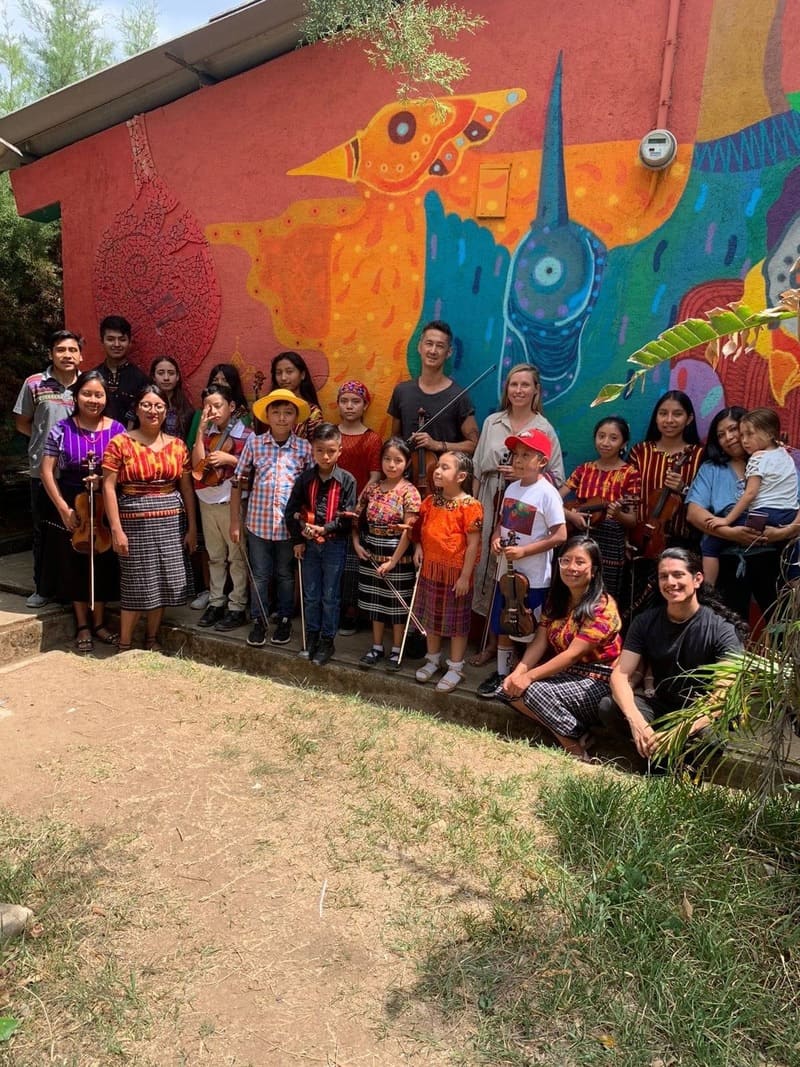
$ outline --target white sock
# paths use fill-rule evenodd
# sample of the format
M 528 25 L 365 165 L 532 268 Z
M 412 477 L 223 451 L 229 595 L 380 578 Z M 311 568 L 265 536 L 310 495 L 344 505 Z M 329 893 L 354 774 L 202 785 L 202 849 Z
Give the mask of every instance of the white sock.
M 400 652 L 400 646 L 392 646 L 391 651 L 392 654 L 399 654 Z
M 383 645 L 381 644 L 373 643 L 373 649 L 377 651 L 383 651 Z
M 511 667 L 513 656 L 513 649 L 502 648 L 498 647 L 497 652 L 497 673 L 503 678 L 508 676 L 511 672 Z

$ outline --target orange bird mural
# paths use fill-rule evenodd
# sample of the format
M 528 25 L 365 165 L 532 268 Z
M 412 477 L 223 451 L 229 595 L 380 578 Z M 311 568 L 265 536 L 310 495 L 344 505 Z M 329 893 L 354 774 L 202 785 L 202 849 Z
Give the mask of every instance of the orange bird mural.
M 429 177 L 446 177 L 457 169 L 465 152 L 474 145 L 483 143 L 490 139 L 503 115 L 526 99 L 526 93 L 521 87 L 462 96 L 453 96 L 385 105 L 375 114 L 365 129 L 358 130 L 354 137 L 305 164 L 289 171 L 290 175 L 315 175 L 361 183 L 381 193 L 400 195 L 414 189 Z

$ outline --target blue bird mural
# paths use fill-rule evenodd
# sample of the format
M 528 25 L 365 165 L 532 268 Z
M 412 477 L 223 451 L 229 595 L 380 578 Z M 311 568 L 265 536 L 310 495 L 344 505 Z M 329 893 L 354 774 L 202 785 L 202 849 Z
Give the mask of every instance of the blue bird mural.
M 562 100 L 562 54 L 558 56 L 548 107 L 542 157 L 537 213 L 529 231 L 513 255 L 505 293 L 505 333 L 498 375 L 498 390 L 509 367 L 520 362 L 535 363 L 540 372 L 544 399 L 554 398 L 568 392 L 579 373 L 581 335 L 598 297 L 607 255 L 605 246 L 590 230 L 570 220 L 564 166 Z

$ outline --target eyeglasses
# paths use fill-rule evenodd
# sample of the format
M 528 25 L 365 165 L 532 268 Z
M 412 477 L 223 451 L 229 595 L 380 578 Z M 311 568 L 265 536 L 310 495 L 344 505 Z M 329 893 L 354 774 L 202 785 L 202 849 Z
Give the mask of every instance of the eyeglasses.
M 158 413 L 166 412 L 167 409 L 165 405 L 160 404 L 140 403 L 139 406 L 143 411 L 150 411 Z
M 591 567 L 591 560 L 575 559 L 568 557 L 559 557 L 558 564 L 561 567 L 571 566 L 577 569 L 587 569 Z

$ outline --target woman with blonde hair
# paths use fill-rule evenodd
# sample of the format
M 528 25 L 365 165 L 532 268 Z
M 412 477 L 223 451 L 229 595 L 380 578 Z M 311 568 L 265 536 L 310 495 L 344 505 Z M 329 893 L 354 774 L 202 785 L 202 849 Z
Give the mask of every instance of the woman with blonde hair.
M 533 364 L 521 363 L 511 367 L 505 380 L 500 400 L 499 410 L 484 421 L 474 458 L 473 494 L 482 505 L 484 517 L 480 562 L 475 578 L 473 612 L 484 617 L 489 615 L 495 584 L 496 560 L 489 547 L 507 482 L 514 479 L 510 456 L 505 445 L 505 439 L 533 428 L 543 431 L 552 443 L 552 454 L 546 472 L 556 488 L 560 488 L 565 478 L 564 466 L 560 444 L 555 429 L 543 414 L 539 371 Z M 484 665 L 495 656 L 494 638 L 489 634 L 489 644 L 472 658 L 473 665 Z

